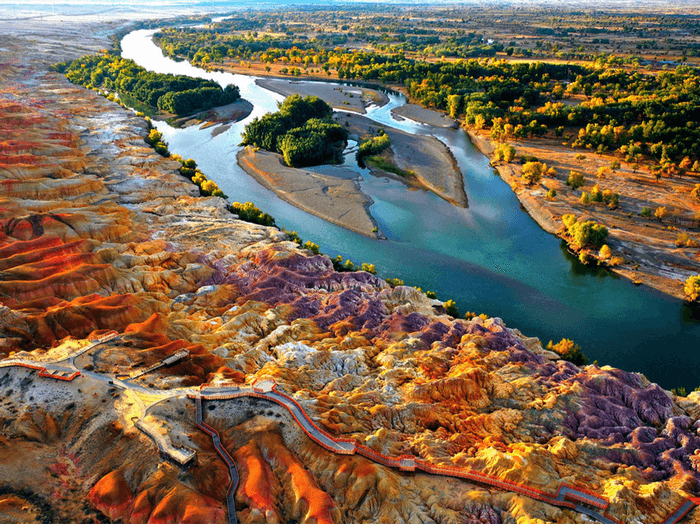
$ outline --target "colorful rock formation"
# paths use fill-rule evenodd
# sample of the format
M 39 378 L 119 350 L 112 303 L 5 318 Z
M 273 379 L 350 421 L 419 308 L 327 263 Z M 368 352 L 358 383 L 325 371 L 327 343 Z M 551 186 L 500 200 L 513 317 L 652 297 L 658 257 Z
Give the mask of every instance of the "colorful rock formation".
M 186 348 L 191 357 L 135 379 L 140 386 L 165 389 L 273 377 L 281 390 L 295 398 L 320 427 L 334 436 L 351 438 L 382 454 L 412 455 L 435 464 L 464 467 L 555 494 L 562 483 L 580 486 L 610 501 L 608 514 L 622 522 L 659 523 L 699 489 L 700 397 L 676 398 L 637 374 L 593 365 L 579 368 L 542 349 L 541 343 L 503 325 L 499 318 L 456 320 L 444 315 L 441 304 L 408 287 L 393 288 L 368 272 L 334 273 L 330 259 L 300 249 L 276 229 L 241 222 L 231 215 L 222 199 L 197 197 L 196 187 L 176 172 L 177 164 L 157 155 L 144 143 L 145 122 L 89 90 L 77 89 L 47 66 L 78 51 L 69 45 L 40 54 L 26 37 L 8 36 L 0 53 L 0 71 L 0 357 L 23 351 L 27 359 L 50 355 L 53 346 L 68 337 L 82 339 L 114 329 L 122 335 L 89 353 L 92 372 L 123 375 L 145 369 Z M 63 519 L 80 523 L 100 515 L 130 523 L 225 523 L 228 469 L 219 459 L 208 436 L 196 429 L 193 402 L 183 396 L 154 404 L 147 416 L 175 445 L 193 448 L 198 454 L 189 469 L 168 462 L 132 421 L 146 393 L 127 393 L 87 375 L 66 383 L 40 378 L 30 369 L 1 368 L 0 377 L 0 521 Z M 335 455 L 309 440 L 289 413 L 266 400 L 208 401 L 206 416 L 239 466 L 238 513 L 241 522 L 416 522 L 471 523 L 586 522 L 581 514 L 510 492 L 457 479 L 388 469 L 360 456 Z M 700 510 L 693 510 L 686 522 L 700 520 Z M 94 46 L 105 42 L 84 37 Z

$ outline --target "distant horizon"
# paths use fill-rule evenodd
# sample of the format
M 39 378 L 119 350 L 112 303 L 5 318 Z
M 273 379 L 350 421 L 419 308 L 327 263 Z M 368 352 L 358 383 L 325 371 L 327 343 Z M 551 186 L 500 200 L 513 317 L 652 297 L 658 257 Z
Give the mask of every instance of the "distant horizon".
M 4 18 L 18 18 L 35 15 L 44 15 L 75 16 L 97 14 L 108 7 L 117 12 L 142 13 L 147 16 L 154 14 L 159 17 L 185 13 L 200 14 L 221 12 L 232 9 L 264 9 L 278 6 L 291 8 L 297 6 L 341 7 L 354 4 L 379 5 L 376 0 L 261 0 L 157 0 L 144 4 L 135 0 L 98 0 L 94 1 L 80 0 L 25 0 L 18 2 L 4 2 L 0 4 L 0 15 Z M 688 7 L 700 8 L 700 0 L 676 0 L 671 6 L 667 0 L 611 0 L 602 2 L 579 0 L 466 0 L 462 1 L 446 0 L 384 0 L 381 5 L 403 5 L 453 7 L 469 6 L 500 7 L 560 8 L 565 10 L 584 9 L 597 11 L 606 9 L 627 10 L 654 9 L 679 14 L 699 14 L 686 12 Z M 166 7 L 177 8 L 177 13 L 162 13 L 160 10 Z

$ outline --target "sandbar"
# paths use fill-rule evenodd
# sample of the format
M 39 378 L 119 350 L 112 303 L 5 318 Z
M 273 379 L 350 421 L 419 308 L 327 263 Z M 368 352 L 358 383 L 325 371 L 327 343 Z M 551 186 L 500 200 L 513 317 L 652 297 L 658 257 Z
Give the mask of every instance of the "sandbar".
M 415 104 L 406 104 L 390 110 L 395 116 L 402 117 L 421 123 L 430 125 L 434 127 L 447 128 L 457 128 L 459 123 L 441 112 L 423 107 Z
M 455 159 L 446 145 L 433 136 L 415 135 L 396 129 L 382 126 L 366 117 L 349 113 L 336 113 L 335 118 L 353 135 L 360 138 L 375 135 L 380 126 L 390 138 L 391 145 L 388 151 L 393 163 L 400 169 L 413 172 L 415 176 L 413 180 L 395 176 L 370 166 L 371 170 L 376 174 L 394 177 L 412 186 L 419 185 L 458 207 L 468 208 L 468 201 L 464 186 L 463 177 Z
M 357 180 L 349 179 L 345 176 L 334 176 L 303 169 L 292 168 L 283 164 L 281 155 L 248 146 L 238 153 L 238 162 L 242 169 L 264 186 L 274 192 L 279 198 L 304 211 L 347 229 L 371 238 L 384 238 L 368 210 L 373 200 L 361 191 Z

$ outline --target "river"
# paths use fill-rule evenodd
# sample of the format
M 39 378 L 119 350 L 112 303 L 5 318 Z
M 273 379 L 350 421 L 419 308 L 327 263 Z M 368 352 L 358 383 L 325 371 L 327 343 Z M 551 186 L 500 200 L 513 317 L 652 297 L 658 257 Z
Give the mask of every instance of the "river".
M 410 190 L 399 182 L 375 176 L 352 165 L 362 175 L 361 187 L 375 202 L 370 210 L 388 240 L 373 240 L 351 232 L 294 208 L 254 181 L 235 162 L 243 129 L 253 118 L 274 110 L 283 97 L 257 86 L 253 76 L 206 71 L 165 57 L 151 39 L 152 30 L 139 30 L 126 35 L 122 41 L 123 56 L 152 71 L 212 79 L 225 86 L 233 83 L 239 87 L 242 96 L 255 106 L 250 116 L 214 138 L 210 129 L 190 128 L 176 129 L 163 122 L 154 123 L 169 144 L 170 151 L 195 160 L 204 173 L 215 180 L 232 201 L 251 201 L 275 217 L 278 225 L 320 245 L 322 251 L 331 256 L 340 254 L 357 262 L 374 263 L 381 277 L 396 277 L 425 290 L 435 291 L 440 299 L 454 298 L 462 312 L 469 311 L 501 317 L 507 325 L 544 341 L 570 338 L 580 345 L 590 360 L 641 373 L 666 388 L 685 386 L 689 391 L 700 385 L 700 319 L 698 313 L 677 300 L 644 286 L 639 287 L 605 270 L 586 267 L 568 253 L 562 240 L 543 231 L 521 207 L 511 188 L 491 169 L 488 159 L 471 145 L 463 130 L 438 129 L 408 120 L 396 121 L 389 110 L 406 102 L 402 95 L 390 94 L 390 103 L 380 108 L 369 108 L 367 116 L 382 125 L 396 127 L 408 132 L 434 135 L 450 147 L 463 173 L 470 208 L 459 209 L 429 192 Z

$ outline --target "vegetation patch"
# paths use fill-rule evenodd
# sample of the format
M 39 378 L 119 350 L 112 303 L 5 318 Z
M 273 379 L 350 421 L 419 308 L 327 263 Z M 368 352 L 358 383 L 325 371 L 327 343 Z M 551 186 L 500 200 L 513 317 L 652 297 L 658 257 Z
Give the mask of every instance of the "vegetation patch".
M 586 221 L 582 222 L 572 214 L 567 214 L 561 217 L 567 232 L 574 246 L 580 249 L 584 248 L 588 246 L 592 246 L 598 249 L 602 247 L 608 235 L 608 231 L 606 227 L 593 221 Z
M 282 154 L 287 165 L 294 167 L 300 167 L 340 161 L 340 156 L 347 141 L 348 133 L 342 126 L 331 120 L 332 109 L 326 102 L 315 96 L 303 98 L 294 94 L 279 105 L 279 111 L 255 119 L 246 127 L 241 145 L 251 145 Z
M 415 173 L 410 170 L 405 170 L 401 169 L 389 161 L 384 158 L 380 156 L 372 156 L 364 159 L 364 164 L 369 164 L 383 171 L 387 172 L 392 173 L 405 178 L 414 177 Z
M 359 146 L 356 156 L 357 161 L 360 167 L 364 167 L 364 158 L 372 155 L 376 155 L 382 152 L 390 146 L 390 140 L 389 136 L 385 134 L 383 130 L 380 129 L 379 136 L 373 137 L 363 141 Z
M 86 56 L 72 61 L 56 64 L 54 68 L 65 75 L 73 83 L 89 88 L 101 88 L 118 93 L 120 97 L 132 102 L 135 108 L 153 116 L 158 110 L 182 116 L 235 102 L 240 96 L 237 86 L 230 85 L 223 89 L 214 81 L 194 78 L 182 75 L 162 74 L 149 72 L 131 60 L 107 54 Z

